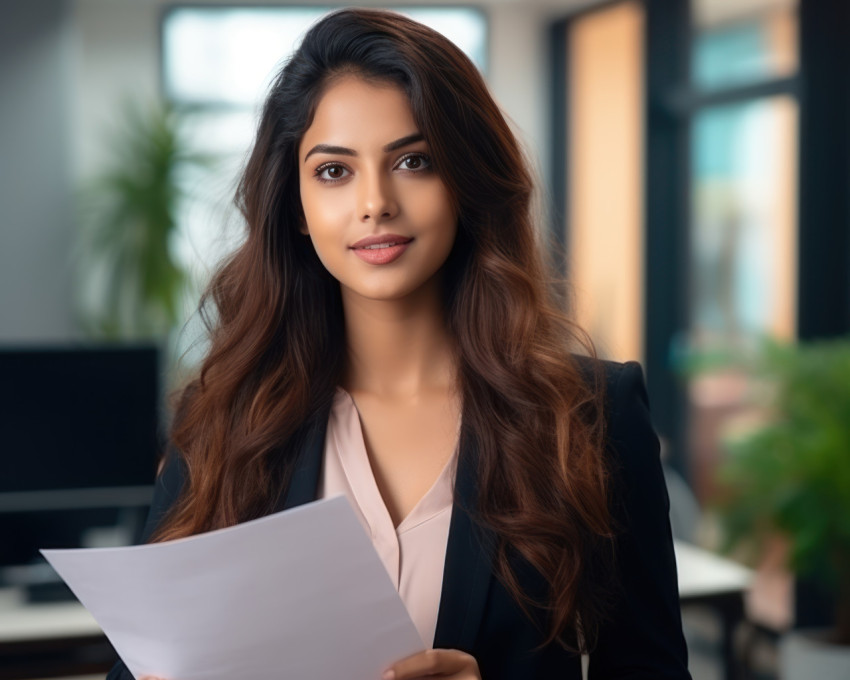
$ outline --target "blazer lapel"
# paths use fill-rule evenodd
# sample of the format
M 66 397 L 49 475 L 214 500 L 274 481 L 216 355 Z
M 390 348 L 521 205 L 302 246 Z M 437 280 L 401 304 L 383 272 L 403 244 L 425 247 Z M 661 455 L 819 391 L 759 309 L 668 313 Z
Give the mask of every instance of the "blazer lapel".
M 447 546 L 440 603 L 434 641 L 434 648 L 453 648 L 468 652 L 472 651 L 482 619 L 492 576 L 492 548 L 494 536 L 475 525 L 470 515 L 470 510 L 475 508 L 477 496 L 476 465 L 477 449 L 471 441 L 461 448 L 456 479 L 455 494 Z
M 278 502 L 275 512 L 280 511 L 311 502 L 316 499 L 323 456 L 325 436 L 327 428 L 327 417 L 316 420 L 317 424 L 308 430 L 299 455 L 296 461 L 291 480 L 286 491 Z

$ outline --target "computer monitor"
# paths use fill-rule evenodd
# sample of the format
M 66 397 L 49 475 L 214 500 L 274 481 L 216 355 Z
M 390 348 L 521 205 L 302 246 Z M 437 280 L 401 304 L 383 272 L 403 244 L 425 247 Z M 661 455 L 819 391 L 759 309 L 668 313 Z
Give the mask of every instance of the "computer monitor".
M 86 547 L 87 538 L 121 526 L 128 540 L 137 539 L 139 527 L 150 502 L 158 457 L 159 374 L 157 349 L 151 346 L 111 346 L 101 347 L 0 348 L 0 546 L 0 584 L 19 578 L 21 564 L 44 570 L 39 548 Z

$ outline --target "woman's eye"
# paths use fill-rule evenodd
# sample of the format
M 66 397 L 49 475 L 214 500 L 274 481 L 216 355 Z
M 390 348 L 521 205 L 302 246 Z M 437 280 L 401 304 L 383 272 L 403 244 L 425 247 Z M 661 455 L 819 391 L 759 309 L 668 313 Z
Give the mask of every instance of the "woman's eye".
M 348 175 L 349 171 L 344 166 L 337 164 L 327 164 L 318 168 L 315 175 L 322 181 L 330 182 L 343 179 Z
M 402 169 L 414 172 L 421 171 L 430 168 L 430 159 L 425 154 L 410 154 L 401 159 L 397 166 Z

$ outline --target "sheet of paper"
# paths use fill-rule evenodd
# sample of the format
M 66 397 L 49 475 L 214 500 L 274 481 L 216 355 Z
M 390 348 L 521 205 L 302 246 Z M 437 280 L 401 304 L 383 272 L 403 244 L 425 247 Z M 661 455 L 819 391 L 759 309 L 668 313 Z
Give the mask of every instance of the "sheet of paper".
M 425 648 L 379 557 L 344 496 L 302 506 L 233 527 L 167 543 L 121 548 L 41 551 L 85 607 L 92 613 L 134 676 L 154 675 L 173 680 L 378 680 L 388 664 Z

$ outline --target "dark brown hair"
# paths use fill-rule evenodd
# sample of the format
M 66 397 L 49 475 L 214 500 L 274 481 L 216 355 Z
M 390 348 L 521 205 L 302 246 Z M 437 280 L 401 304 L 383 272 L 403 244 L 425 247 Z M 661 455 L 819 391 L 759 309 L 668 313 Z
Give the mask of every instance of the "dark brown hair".
M 340 287 L 321 264 L 308 238 L 302 235 L 296 149 L 330 80 L 348 72 L 397 85 L 408 95 L 416 122 L 429 145 L 432 162 L 457 203 L 459 218 L 457 240 L 444 267 L 445 315 L 457 346 L 463 410 L 461 451 L 476 450 L 479 496 L 474 518 L 497 535 L 497 574 L 526 612 L 545 611 L 551 640 L 575 649 L 578 628 L 590 644 L 602 617 L 602 594 L 589 566 L 611 535 L 604 461 L 600 387 L 590 374 L 582 375 L 570 351 L 587 340 L 553 302 L 531 214 L 532 181 L 517 142 L 471 61 L 444 36 L 402 16 L 384 11 L 342 9 L 321 20 L 310 30 L 271 88 L 237 195 L 247 226 L 247 239 L 215 275 L 201 305 L 212 343 L 199 375 L 181 393 L 171 434 L 173 445 L 184 457 L 189 480 L 155 540 L 172 539 L 244 521 L 270 512 L 289 479 L 294 458 L 309 428 L 323 426 L 346 359 Z M 535 601 L 519 587 L 515 567 L 517 558 L 531 565 L 549 584 L 545 602 Z

